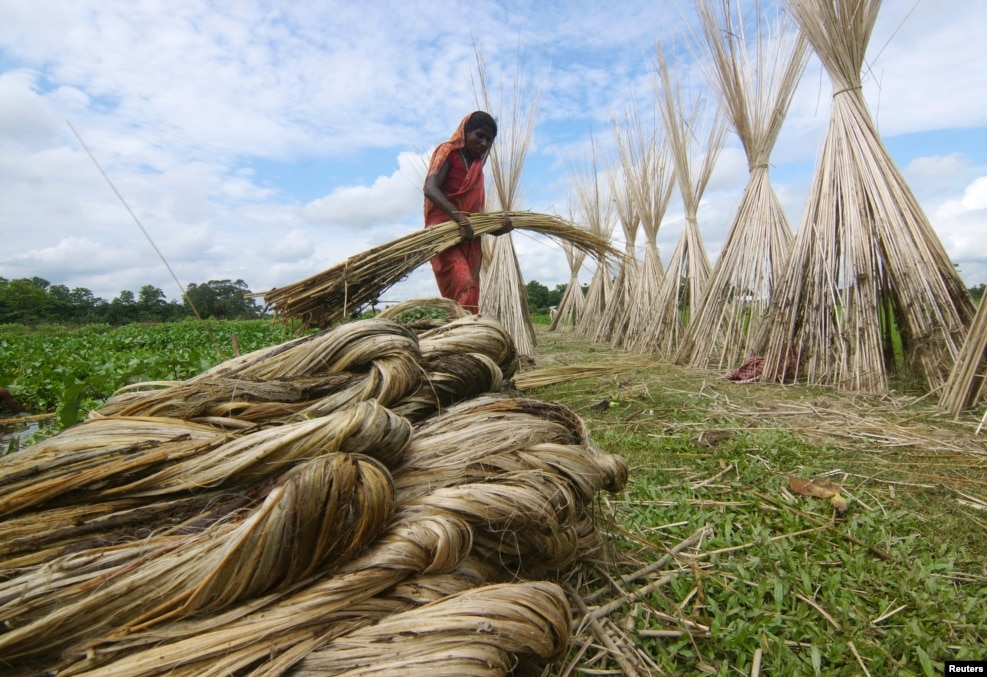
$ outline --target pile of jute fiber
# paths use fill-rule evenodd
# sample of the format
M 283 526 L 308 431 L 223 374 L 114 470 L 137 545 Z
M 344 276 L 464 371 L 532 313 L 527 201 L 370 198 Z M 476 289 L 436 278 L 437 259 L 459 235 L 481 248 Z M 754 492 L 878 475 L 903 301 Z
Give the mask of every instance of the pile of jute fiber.
M 572 613 L 566 593 L 550 577 L 600 546 L 592 503 L 600 491 L 620 491 L 628 474 L 623 460 L 592 448 L 580 417 L 567 407 L 500 392 L 518 364 L 511 340 L 496 322 L 470 315 L 419 333 L 387 318 L 355 322 L 228 361 L 191 380 L 118 393 L 91 419 L 0 460 L 0 660 L 6 674 L 109 675 L 524 674 L 563 656 L 569 643 Z M 266 385 L 277 395 L 268 402 Z

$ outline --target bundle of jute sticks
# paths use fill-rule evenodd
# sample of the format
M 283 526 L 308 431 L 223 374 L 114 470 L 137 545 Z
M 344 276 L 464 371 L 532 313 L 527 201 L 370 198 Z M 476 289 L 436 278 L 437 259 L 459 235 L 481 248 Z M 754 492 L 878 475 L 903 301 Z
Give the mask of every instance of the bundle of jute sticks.
M 379 299 L 382 293 L 439 253 L 461 242 L 459 225 L 452 221 L 425 229 L 420 229 L 351 257 L 345 261 L 306 279 L 263 293 L 263 298 L 277 316 L 284 318 L 299 318 L 308 325 L 326 327 L 362 310 L 366 306 Z M 575 226 L 556 216 L 527 212 L 507 212 L 515 228 L 534 232 L 567 242 L 600 260 L 617 256 L 608 239 Z M 469 218 L 476 236 L 491 233 L 503 228 L 504 212 L 470 214 Z
M 598 547 L 592 503 L 600 490 L 619 491 L 628 474 L 622 459 L 593 449 L 580 417 L 562 405 L 497 393 L 518 362 L 509 338 L 494 322 L 469 316 L 417 335 L 391 320 L 365 320 L 237 358 L 188 381 L 119 393 L 92 419 L 0 460 L 0 653 L 6 674 L 108 675 L 455 674 L 503 675 L 525 665 L 535 668 L 564 654 L 570 631 L 570 606 L 564 591 L 544 577 Z M 278 407 L 264 411 L 264 384 L 274 384 Z M 483 367 L 456 380 L 468 359 Z M 491 376 L 479 386 L 475 375 L 484 370 Z

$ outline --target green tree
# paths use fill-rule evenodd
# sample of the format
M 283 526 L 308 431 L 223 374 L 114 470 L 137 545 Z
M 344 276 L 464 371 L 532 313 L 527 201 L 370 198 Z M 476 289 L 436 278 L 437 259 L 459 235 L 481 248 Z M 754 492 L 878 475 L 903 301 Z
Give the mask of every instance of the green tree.
M 981 301 L 985 291 L 985 282 L 973 287 L 969 290 L 974 301 L 978 303 Z
M 549 301 L 549 307 L 558 307 L 568 287 L 568 284 L 558 284 L 549 294 L 548 303 Z
M 129 290 L 122 290 L 117 298 L 113 299 L 104 310 L 104 314 L 106 321 L 113 325 L 118 325 L 127 324 L 136 321 L 138 316 L 138 306 L 133 292 Z
M 529 307 L 532 313 L 539 314 L 543 314 L 547 313 L 550 305 L 549 300 L 550 291 L 545 285 L 535 280 L 531 280 L 526 285 L 527 294 Z
M 167 320 L 171 312 L 163 291 L 152 285 L 143 285 L 138 293 L 137 302 L 139 319 L 144 320 Z
M 26 324 L 33 324 L 43 319 L 43 310 L 48 298 L 46 290 L 50 283 L 40 278 L 27 279 L 23 278 L 11 280 L 0 286 L 0 321 L 7 322 L 20 322 Z
M 91 290 L 81 287 L 76 287 L 71 290 L 70 295 L 70 301 L 76 320 L 83 323 L 99 321 L 102 319 L 102 310 L 107 306 L 107 302 L 103 298 L 95 297 Z
M 186 290 L 185 304 L 194 306 L 200 316 L 204 318 L 212 317 L 218 319 L 251 319 L 259 316 L 259 309 L 254 300 L 248 297 L 250 291 L 246 283 L 241 278 L 235 281 L 225 280 L 211 280 L 204 284 L 190 283 Z

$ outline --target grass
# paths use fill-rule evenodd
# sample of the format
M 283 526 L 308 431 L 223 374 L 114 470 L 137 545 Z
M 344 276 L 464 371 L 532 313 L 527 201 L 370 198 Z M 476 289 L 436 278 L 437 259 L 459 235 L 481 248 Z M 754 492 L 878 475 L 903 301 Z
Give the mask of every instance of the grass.
M 565 402 L 585 418 L 596 446 L 624 457 L 631 467 L 631 481 L 623 494 L 605 499 L 601 507 L 611 523 L 610 555 L 606 562 L 584 564 L 565 575 L 596 604 L 624 599 L 606 626 L 630 662 L 639 661 L 642 673 L 748 675 L 757 669 L 769 674 L 941 675 L 946 659 L 983 659 L 987 638 L 987 464 L 984 439 L 973 435 L 979 416 L 954 420 L 935 408 L 932 401 L 911 396 L 863 397 L 825 388 L 753 384 L 739 385 L 717 379 L 718 374 L 659 363 L 607 377 L 581 379 L 529 392 L 535 398 Z M 537 367 L 608 360 L 614 353 L 564 334 L 538 331 Z M 851 501 L 846 514 L 838 515 L 830 501 L 797 495 L 789 487 L 789 476 L 834 481 Z M 702 529 L 702 539 L 655 572 L 617 587 L 611 580 L 653 562 Z M 596 652 L 592 669 L 622 669 L 611 650 Z M 579 659 L 585 668 L 593 651 L 585 650 Z

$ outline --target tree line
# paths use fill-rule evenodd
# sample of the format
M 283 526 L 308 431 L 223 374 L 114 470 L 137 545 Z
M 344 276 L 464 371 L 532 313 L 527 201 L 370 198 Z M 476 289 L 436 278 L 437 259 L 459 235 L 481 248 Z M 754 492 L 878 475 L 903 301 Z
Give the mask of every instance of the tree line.
M 71 289 L 64 285 L 54 285 L 39 277 L 8 280 L 0 276 L 0 324 L 17 323 L 31 325 L 49 323 L 72 324 L 105 323 L 116 326 L 136 322 L 158 322 L 179 320 L 194 316 L 192 305 L 203 318 L 228 319 L 248 319 L 262 317 L 263 308 L 250 296 L 252 292 L 243 280 L 211 280 L 203 284 L 189 283 L 182 301 L 167 300 L 163 291 L 152 285 L 144 285 L 135 293 L 126 289 L 110 302 L 98 297 L 82 286 Z M 551 308 L 558 306 L 567 288 L 567 284 L 559 284 L 552 290 L 535 279 L 525 285 L 531 314 L 548 314 Z M 979 303 L 986 286 L 981 284 L 969 289 L 974 299 Z
M 195 315 L 194 308 L 202 318 L 229 319 L 249 319 L 262 316 L 262 309 L 250 295 L 250 290 L 243 280 L 211 280 L 203 284 L 189 283 L 182 301 L 167 300 L 164 291 L 152 285 L 144 285 L 138 291 L 124 290 L 115 298 L 109 301 L 94 295 L 89 289 L 82 287 L 71 289 L 64 285 L 52 284 L 40 277 L 22 278 L 9 280 L 0 276 L 0 324 L 19 324 L 32 325 L 49 323 L 68 324 L 105 323 L 116 326 L 137 322 L 159 322 L 180 320 Z

